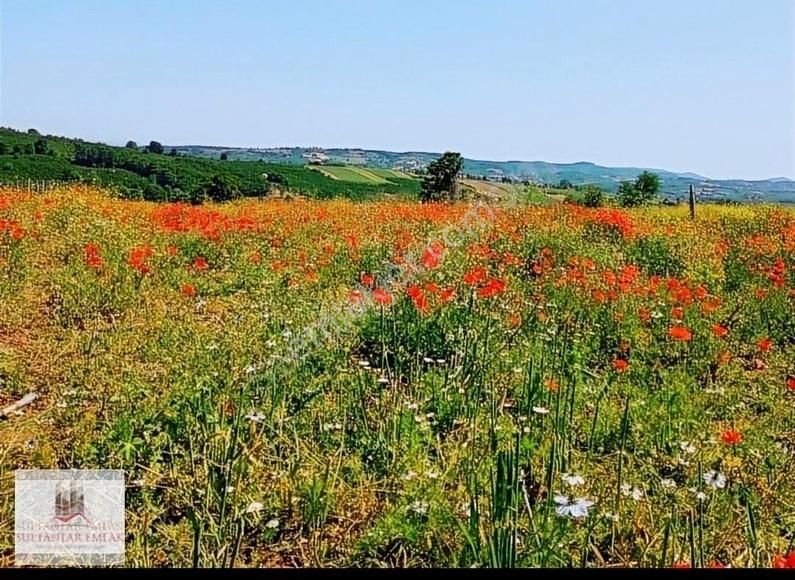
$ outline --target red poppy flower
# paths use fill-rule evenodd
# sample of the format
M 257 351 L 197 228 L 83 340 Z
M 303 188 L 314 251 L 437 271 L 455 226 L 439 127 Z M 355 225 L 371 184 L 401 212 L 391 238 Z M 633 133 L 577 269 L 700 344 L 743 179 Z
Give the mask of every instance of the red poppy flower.
M 149 245 L 140 245 L 142 246 L 137 246 L 131 250 L 128 256 L 127 264 L 142 275 L 150 274 L 151 268 L 147 263 L 147 259 L 153 255 L 154 255 L 154 251 Z
M 770 351 L 773 345 L 772 339 L 768 338 L 762 338 L 758 343 L 758 347 L 761 352 L 766 352 Z
M 463 278 L 464 283 L 470 286 L 474 286 L 484 281 L 486 277 L 486 270 L 482 267 L 477 267 L 472 269 L 465 274 Z
M 599 304 L 603 303 L 607 300 L 607 296 L 605 292 L 601 290 L 597 289 L 592 292 L 592 297 L 595 302 Z
M 685 342 L 692 340 L 692 334 L 690 330 L 685 327 L 681 326 L 674 326 L 670 328 L 669 333 L 670 338 L 676 341 Z
M 96 244 L 90 243 L 84 247 L 85 257 L 85 261 L 88 266 L 92 268 L 97 269 L 101 268 L 103 264 L 103 260 L 100 254 L 99 248 Z
M 787 389 L 790 391 L 795 392 L 795 377 L 789 377 L 787 380 L 786 385 L 787 383 Z
M 195 296 L 196 292 L 196 291 L 195 287 L 191 284 L 184 284 L 181 288 L 181 292 L 184 296 L 191 297 Z
M 743 439 L 743 435 L 739 432 L 735 430 L 731 429 L 730 430 L 724 431 L 721 435 L 721 440 L 727 445 L 733 446 L 741 443 Z
M 166 251 L 168 256 L 173 257 L 177 255 L 178 251 L 177 247 L 175 245 L 171 244 L 167 246 Z
M 194 259 L 193 263 L 193 267 L 197 270 L 202 271 L 207 270 L 209 266 L 207 261 L 204 257 L 200 256 Z
M 712 325 L 712 331 L 715 336 L 719 338 L 723 338 L 723 337 L 727 336 L 728 332 L 727 328 L 719 324 Z
M 373 292 L 373 298 L 376 303 L 385 306 L 390 305 L 392 301 L 392 296 L 386 291 L 380 288 L 376 288 Z
M 421 258 L 421 263 L 425 269 L 431 270 L 439 266 L 441 259 L 441 251 L 437 252 L 432 248 L 426 248 L 423 252 Z
M 446 303 L 451 301 L 455 298 L 456 292 L 455 287 L 451 287 L 442 291 L 440 295 L 439 294 L 439 299 L 442 303 Z
M 432 282 L 429 282 L 425 284 L 425 289 L 429 292 L 433 294 L 438 294 L 441 292 L 441 288 L 436 284 Z
M 358 304 L 362 302 L 363 296 L 361 292 L 357 290 L 353 290 L 348 294 L 348 299 L 351 304 Z
M 428 308 L 428 301 L 421 287 L 414 285 L 410 285 L 407 289 L 407 295 L 411 298 L 413 303 L 418 310 L 423 313 L 427 312 Z
M 493 297 L 501 293 L 505 290 L 506 285 L 504 281 L 498 279 L 492 278 L 481 288 L 479 289 L 477 293 L 480 298 L 488 298 Z
M 625 372 L 629 368 L 629 364 L 626 360 L 622 359 L 616 359 L 613 364 L 615 370 L 620 373 Z
M 680 569 L 687 569 L 691 568 L 691 564 L 683 561 L 677 561 L 677 562 L 672 563 L 671 568 Z
M 795 551 L 791 551 L 786 556 L 778 555 L 774 556 L 772 562 L 772 567 L 778 569 L 795 569 Z
M 361 283 L 365 287 L 369 288 L 373 287 L 374 283 L 374 276 L 371 274 L 366 273 L 362 273 L 360 277 Z

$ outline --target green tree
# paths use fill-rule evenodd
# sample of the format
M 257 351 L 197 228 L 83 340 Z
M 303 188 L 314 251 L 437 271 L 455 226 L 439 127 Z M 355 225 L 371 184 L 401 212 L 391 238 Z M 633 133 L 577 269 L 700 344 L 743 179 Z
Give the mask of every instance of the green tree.
M 49 150 L 49 146 L 47 141 L 39 137 L 34 143 L 34 153 L 38 155 L 44 155 L 48 154 Z
M 7 145 L 4 142 L 0 141 L 0 155 L 5 155 L 7 154 L 9 149 Z
M 153 140 L 149 144 L 147 148 L 149 152 L 157 154 L 163 154 L 164 150 L 162 144 L 158 142 Z
M 660 188 L 660 179 L 658 175 L 647 171 L 645 171 L 639 175 L 635 183 L 635 187 L 643 196 L 648 201 L 650 201 L 656 197 Z
M 228 159 L 228 153 L 226 152 L 222 152 L 220 155 L 220 160 L 223 161 L 227 161 Z
M 636 207 L 648 204 L 655 199 L 660 187 L 660 180 L 658 175 L 645 171 L 633 182 L 621 182 L 617 194 L 620 205 L 624 207 Z
M 131 140 L 130 140 L 125 144 L 125 148 L 130 149 L 137 149 L 138 147 L 137 143 L 135 141 Z
M 205 196 L 211 200 L 217 202 L 228 201 L 240 197 L 240 190 L 238 182 L 232 177 L 222 174 L 215 174 L 206 185 L 204 189 Z
M 582 203 L 584 206 L 594 208 L 604 206 L 604 194 L 600 187 L 595 185 L 587 185 L 584 190 Z
M 457 180 L 463 166 L 463 159 L 459 152 L 447 152 L 438 159 L 430 163 L 427 168 L 427 173 L 423 179 L 421 191 L 421 198 L 422 202 L 448 201 L 456 199 L 457 193 Z

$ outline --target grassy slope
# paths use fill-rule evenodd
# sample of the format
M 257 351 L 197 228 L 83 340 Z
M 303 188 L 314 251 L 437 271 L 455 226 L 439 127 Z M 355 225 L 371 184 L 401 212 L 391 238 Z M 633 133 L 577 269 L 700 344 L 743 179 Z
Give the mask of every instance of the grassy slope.
M 274 187 L 318 198 L 346 197 L 353 199 L 367 199 L 386 193 L 408 198 L 416 197 L 419 190 L 419 182 L 409 178 L 384 179 L 374 174 L 369 175 L 341 168 L 349 179 L 334 179 L 305 167 L 250 161 L 226 161 L 152 154 L 142 150 L 108 146 L 59 137 L 32 135 L 7 129 L 0 130 L 0 183 L 24 182 L 28 180 L 51 182 L 56 181 L 78 181 L 98 184 L 115 190 L 124 197 L 157 200 L 190 198 L 201 194 L 214 176 L 221 176 L 237 185 L 243 196 L 260 196 L 272 191 Z M 106 152 L 113 158 L 113 167 L 87 167 L 75 164 L 75 153 L 86 147 Z M 42 138 L 47 142 L 48 154 L 39 156 L 33 153 L 34 142 Z

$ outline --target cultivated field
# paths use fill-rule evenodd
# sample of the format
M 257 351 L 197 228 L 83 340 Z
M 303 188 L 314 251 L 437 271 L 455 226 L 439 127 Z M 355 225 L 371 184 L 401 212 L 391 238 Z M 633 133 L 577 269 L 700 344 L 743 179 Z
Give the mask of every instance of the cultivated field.
M 769 207 L 703 208 L 693 223 L 682 208 L 631 211 L 554 206 L 271 201 L 195 206 L 117 200 L 90 188 L 71 186 L 40 194 L 0 189 L 0 409 L 32 391 L 40 395 L 33 404 L 0 420 L 0 565 L 13 564 L 13 470 L 17 468 L 122 468 L 127 474 L 127 564 L 152 566 L 752 566 L 795 566 L 795 463 L 795 212 Z
M 354 183 L 358 183 L 381 184 L 388 183 L 387 179 L 380 176 L 367 170 L 348 166 L 307 166 L 326 176 L 336 180 L 346 181 Z

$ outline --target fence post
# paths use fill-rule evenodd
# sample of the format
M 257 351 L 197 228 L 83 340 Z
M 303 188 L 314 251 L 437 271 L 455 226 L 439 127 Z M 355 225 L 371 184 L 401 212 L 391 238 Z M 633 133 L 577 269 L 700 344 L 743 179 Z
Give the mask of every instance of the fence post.
M 690 216 L 691 220 L 695 220 L 696 210 L 696 200 L 694 186 L 690 183 L 689 190 L 689 204 Z

